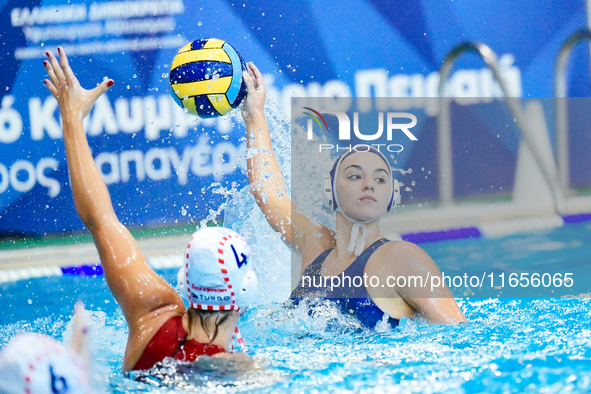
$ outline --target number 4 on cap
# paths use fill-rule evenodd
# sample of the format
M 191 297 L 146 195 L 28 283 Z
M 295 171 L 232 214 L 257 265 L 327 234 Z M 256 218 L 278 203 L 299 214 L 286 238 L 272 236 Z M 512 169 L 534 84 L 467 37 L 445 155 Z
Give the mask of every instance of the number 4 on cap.
M 247 256 L 243 253 L 240 254 L 242 258 L 242 260 L 240 260 L 236 251 L 233 245 L 231 245 L 238 267 L 239 268 L 241 268 L 242 265 L 247 264 Z

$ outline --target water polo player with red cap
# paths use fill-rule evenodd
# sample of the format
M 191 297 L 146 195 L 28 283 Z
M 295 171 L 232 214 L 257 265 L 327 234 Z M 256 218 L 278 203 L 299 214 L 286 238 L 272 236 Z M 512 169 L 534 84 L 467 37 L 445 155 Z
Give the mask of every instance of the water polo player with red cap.
M 396 326 L 401 318 L 420 314 L 432 323 L 451 323 L 462 322 L 467 320 L 446 286 L 428 294 L 424 289 L 406 285 L 387 287 L 383 285 L 387 277 L 423 278 L 442 275 L 433 261 L 420 247 L 408 242 L 387 240 L 381 233 L 378 221 L 394 206 L 398 191 L 388 159 L 375 148 L 359 152 L 344 152 L 335 162 L 332 170 L 322 186 L 326 205 L 336 213 L 336 227 L 334 231 L 325 226 L 315 222 L 300 213 L 289 197 L 281 170 L 274 154 L 269 130 L 264 117 L 265 89 L 263 77 L 254 64 L 248 63 L 249 72 L 242 72 L 247 85 L 247 101 L 241 109 L 247 130 L 249 148 L 258 152 L 247 160 L 251 191 L 271 227 L 282 235 L 283 241 L 301 256 L 302 266 L 299 286 L 292 292 L 291 298 L 295 300 L 306 298 L 324 298 L 337 302 L 343 313 L 353 314 L 366 326 L 373 327 L 388 314 L 390 326 Z M 343 286 L 333 287 L 331 282 L 316 280 L 333 277 L 354 278 L 366 276 L 383 279 L 381 287 L 351 285 L 351 280 Z
M 117 218 L 106 186 L 92 156 L 83 127 L 83 118 L 89 113 L 95 102 L 114 82 L 108 78 L 92 90 L 83 89 L 71 69 L 63 48 L 58 48 L 59 60 L 51 53 L 47 53 L 49 60 L 43 61 L 50 79 L 44 82 L 58 102 L 63 122 L 63 134 L 74 202 L 79 216 L 91 233 L 99 254 L 107 283 L 123 312 L 129 328 L 129 334 L 124 357 L 123 371 L 151 368 L 155 363 L 169 357 L 190 362 L 200 355 L 223 355 L 232 349 L 232 340 L 240 340 L 236 322 L 257 292 L 257 282 L 250 256 L 250 249 L 245 240 L 233 231 L 220 228 L 203 229 L 193 234 L 185 255 L 185 265 L 180 274 L 179 288 L 191 304 L 188 310 L 176 290 L 149 267 L 136 242 L 128 230 Z

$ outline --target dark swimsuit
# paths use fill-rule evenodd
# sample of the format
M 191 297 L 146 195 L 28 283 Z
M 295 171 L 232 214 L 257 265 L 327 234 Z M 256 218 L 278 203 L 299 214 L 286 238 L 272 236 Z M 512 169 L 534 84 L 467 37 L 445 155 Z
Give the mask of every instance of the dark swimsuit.
M 334 249 L 328 249 L 322 253 L 307 267 L 302 276 L 298 285 L 292 292 L 290 297 L 296 304 L 300 299 L 307 298 L 316 298 L 327 299 L 338 304 L 341 311 L 346 314 L 353 314 L 365 325 L 369 327 L 375 327 L 376 323 L 382 320 L 384 313 L 373 301 L 369 295 L 364 285 L 357 287 L 335 287 L 331 292 L 330 285 L 330 280 L 326 282 L 327 286 L 314 287 L 313 283 L 322 284 L 320 272 L 324 261 L 329 254 Z M 344 270 L 338 277 L 350 277 L 352 281 L 354 277 L 358 277 L 363 278 L 366 264 L 373 253 L 381 246 L 390 241 L 383 238 L 374 243 L 362 252 L 352 264 Z M 311 278 L 311 285 L 302 288 L 302 279 L 305 275 Z M 389 317 L 388 322 L 392 328 L 398 326 L 400 320 Z
M 193 340 L 187 340 L 187 334 L 182 325 L 182 316 L 177 316 L 168 320 L 158 331 L 150 341 L 134 367 L 133 370 L 144 370 L 152 368 L 156 363 L 161 361 L 167 357 L 171 357 L 177 360 L 192 362 L 199 356 L 204 355 L 212 355 L 226 351 L 217 345 L 204 344 Z

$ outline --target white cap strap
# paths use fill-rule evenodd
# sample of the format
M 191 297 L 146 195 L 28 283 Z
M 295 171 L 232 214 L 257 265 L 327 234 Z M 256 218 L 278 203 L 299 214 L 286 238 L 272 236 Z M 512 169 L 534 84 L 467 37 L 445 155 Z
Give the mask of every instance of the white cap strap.
M 350 242 L 348 248 L 348 253 L 358 256 L 362 253 L 365 244 L 366 238 L 366 227 L 364 223 L 360 222 L 355 222 L 352 229 Z M 361 230 L 361 234 L 359 234 L 359 230 Z
M 353 223 L 350 240 L 348 247 L 348 252 L 353 255 L 358 256 L 363 252 L 365 246 L 366 240 L 366 223 L 369 223 L 379 219 L 378 218 L 365 221 L 361 221 L 355 220 L 347 216 L 339 206 L 336 211 L 340 212 L 347 220 Z

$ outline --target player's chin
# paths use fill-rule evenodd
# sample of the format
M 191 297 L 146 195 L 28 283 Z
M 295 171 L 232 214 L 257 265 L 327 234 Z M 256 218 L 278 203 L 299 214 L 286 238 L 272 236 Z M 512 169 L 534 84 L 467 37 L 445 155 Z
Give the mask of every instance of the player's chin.
M 382 217 L 386 213 L 386 209 L 381 209 L 377 207 L 368 207 L 364 208 L 356 209 L 355 215 L 359 221 L 369 221 L 378 219 Z

